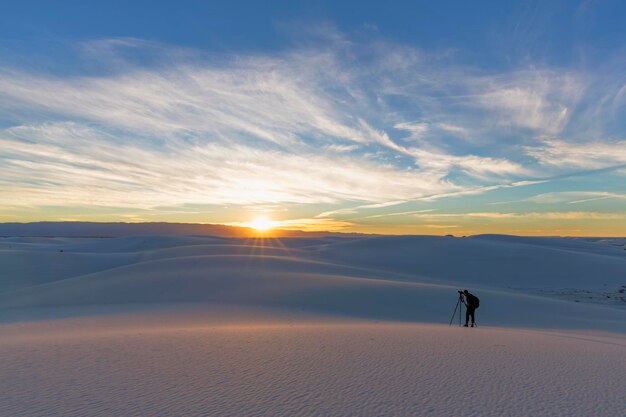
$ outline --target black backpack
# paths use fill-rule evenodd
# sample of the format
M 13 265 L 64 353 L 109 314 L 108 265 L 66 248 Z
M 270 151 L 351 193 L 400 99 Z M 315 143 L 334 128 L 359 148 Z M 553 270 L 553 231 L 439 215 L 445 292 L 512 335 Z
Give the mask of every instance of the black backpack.
M 466 298 L 468 298 L 468 300 L 467 300 L 469 305 L 474 308 L 478 308 L 480 306 L 480 302 L 479 298 L 472 294 Z

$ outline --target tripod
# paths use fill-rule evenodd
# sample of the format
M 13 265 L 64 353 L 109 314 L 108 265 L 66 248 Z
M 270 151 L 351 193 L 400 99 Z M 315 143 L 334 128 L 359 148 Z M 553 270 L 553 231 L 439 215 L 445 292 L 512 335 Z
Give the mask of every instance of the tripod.
M 461 306 L 462 302 L 464 305 L 464 299 L 463 295 L 459 290 L 459 296 L 452 316 L 449 324 L 451 327 L 452 321 L 453 321 L 456 314 L 457 308 L 459 312 L 459 327 L 461 327 L 461 312 L 462 308 Z

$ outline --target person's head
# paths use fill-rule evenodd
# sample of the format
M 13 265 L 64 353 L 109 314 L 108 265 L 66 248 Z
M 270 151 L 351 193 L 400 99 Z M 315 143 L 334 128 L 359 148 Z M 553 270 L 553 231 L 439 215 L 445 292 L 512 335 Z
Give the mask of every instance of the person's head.
M 463 292 L 466 296 L 467 295 L 469 294 L 469 291 L 465 289 Z

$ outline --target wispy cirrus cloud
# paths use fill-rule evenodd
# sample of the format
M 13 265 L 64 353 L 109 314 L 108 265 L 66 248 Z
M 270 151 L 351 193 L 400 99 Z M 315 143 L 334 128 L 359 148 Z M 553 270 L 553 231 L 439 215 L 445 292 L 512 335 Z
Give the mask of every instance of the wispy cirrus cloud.
M 429 127 L 429 123 L 409 122 L 397 123 L 399 124 L 394 125 L 394 128 L 400 130 L 408 132 L 409 134 L 405 139 L 417 140 L 421 139 L 424 134 L 428 131 Z
M 481 79 L 477 80 L 477 85 L 486 90 L 485 94 L 480 94 L 478 101 L 482 106 L 493 111 L 497 116 L 495 120 L 498 125 L 531 129 L 543 134 L 556 135 L 562 131 L 572 111 L 582 97 L 585 86 L 581 75 L 570 73 L 565 73 L 549 70 L 529 70 L 517 72 L 507 76 Z
M 148 207 L 186 203 L 206 204 L 319 203 L 335 203 L 342 200 L 364 201 L 394 199 L 405 196 L 431 192 L 446 186 L 435 179 L 425 178 L 416 173 L 395 170 L 366 159 L 316 153 L 289 153 L 273 149 L 263 149 L 237 144 L 210 143 L 196 144 L 169 141 L 168 146 L 160 148 L 141 147 L 131 141 L 125 144 L 115 143 L 100 131 L 72 123 L 39 126 L 35 128 L 22 127 L 10 131 L 14 136 L 0 138 L 5 162 L 0 170 L 3 179 L 8 184 L 0 192 L 12 204 L 32 205 L 48 200 L 61 200 L 75 204 L 126 205 L 133 207 Z
M 303 50 L 279 56 L 228 57 L 223 61 L 179 62 L 150 69 L 128 65 L 123 71 L 104 76 L 62 77 L 5 69 L 0 72 L 1 111 L 14 119 L 31 121 L 5 130 L 3 137 L 4 176 L 13 184 L 4 191 L 13 194 L 21 188 L 22 204 L 36 204 L 51 199 L 85 203 L 132 205 L 188 203 L 239 204 L 288 202 L 303 203 L 335 203 L 343 200 L 378 202 L 411 198 L 456 190 L 457 186 L 444 178 L 455 167 L 472 176 L 518 174 L 519 166 L 506 160 L 474 155 L 456 156 L 399 144 L 382 129 L 372 126 L 381 120 L 367 121 L 376 105 L 360 101 L 371 93 L 363 88 L 362 69 L 340 60 L 339 51 Z M 387 162 L 398 155 L 413 159 L 416 168 L 408 169 Z M 121 42 L 114 40 L 96 45 L 112 55 Z M 108 191 L 106 199 L 93 197 L 94 187 Z M 44 122 L 31 123 L 33 109 Z M 405 66 L 397 55 L 391 65 Z M 378 60 L 395 56 L 393 50 Z
M 405 216 L 436 211 L 436 209 L 423 209 L 425 210 L 420 210 L 401 212 L 386 213 L 384 214 L 372 215 L 361 218 L 363 219 L 367 219 L 380 218 L 394 216 Z
M 592 191 L 574 191 L 570 192 L 553 192 L 536 195 L 524 200 L 541 204 L 552 204 L 556 203 L 575 204 L 607 199 L 626 199 L 626 194 Z
M 626 200 L 626 194 L 618 193 L 595 191 L 558 191 L 538 194 L 527 198 L 517 200 L 488 203 L 491 205 L 498 205 L 514 203 L 529 202 L 539 204 L 577 204 L 609 199 Z
M 531 219 L 554 220 L 619 220 L 626 219 L 626 214 L 620 213 L 577 212 L 569 212 L 566 211 L 562 212 L 479 212 L 457 213 L 437 213 L 415 214 L 412 216 L 430 219 L 439 218 L 478 218 L 501 219 Z
M 357 42 L 338 32 L 319 41 L 276 54 L 215 55 L 134 39 L 99 40 L 83 44 L 83 53 L 113 67 L 95 74 L 63 75 L 0 66 L 0 117 L 8 127 L 0 131 L 0 198 L 14 205 L 35 206 L 56 203 L 144 208 L 190 204 L 220 205 L 325 204 L 337 206 L 316 216 L 318 220 L 373 210 L 372 218 L 383 208 L 414 202 L 429 202 L 536 184 L 571 169 L 592 169 L 626 163 L 625 141 L 570 139 L 567 134 L 574 113 L 578 124 L 593 114 L 587 93 L 594 81 L 581 72 L 536 67 L 493 73 L 466 67 L 427 51 L 383 41 Z M 622 92 L 602 94 L 620 104 Z M 146 62 L 137 62 L 142 53 L 151 56 Z
M 594 169 L 604 168 L 612 166 L 626 164 L 626 141 L 609 141 L 593 140 L 583 143 L 570 142 L 562 139 L 546 139 L 540 146 L 526 147 L 526 153 L 534 158 L 541 164 L 556 167 L 560 167 Z

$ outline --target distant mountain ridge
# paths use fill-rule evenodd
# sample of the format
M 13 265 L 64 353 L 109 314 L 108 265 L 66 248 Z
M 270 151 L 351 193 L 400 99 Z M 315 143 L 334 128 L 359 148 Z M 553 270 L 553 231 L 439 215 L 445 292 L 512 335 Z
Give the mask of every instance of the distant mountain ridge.
M 314 237 L 335 235 L 350 236 L 355 234 L 343 234 L 328 232 L 307 232 L 295 230 L 275 230 L 263 234 L 250 228 L 214 224 L 174 223 L 161 222 L 139 223 L 109 222 L 34 222 L 30 223 L 0 223 L 0 236 L 5 237 L 116 237 L 136 235 L 190 235 L 228 237 L 253 237 L 265 235 L 269 237 Z

